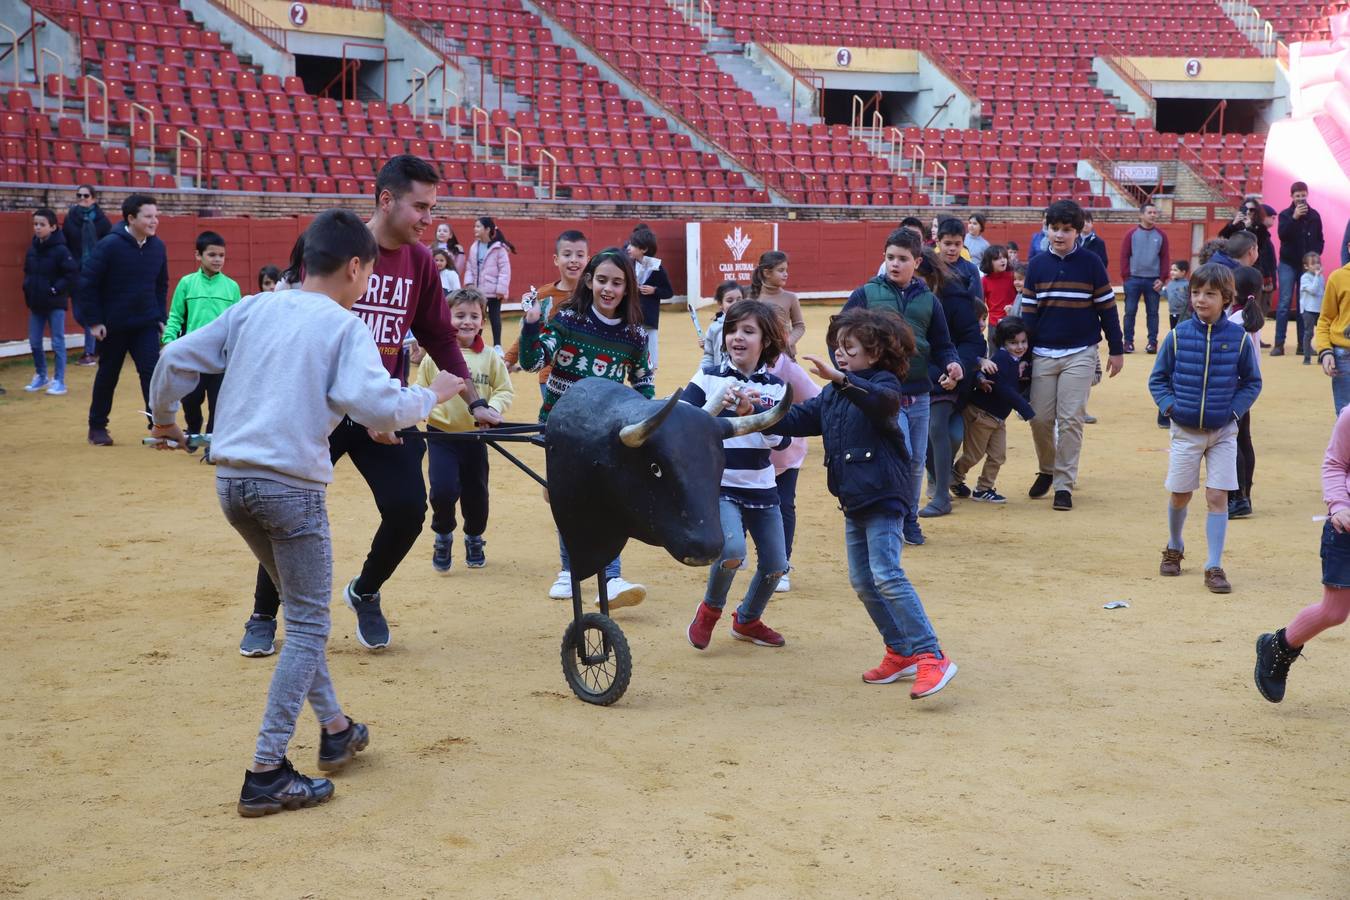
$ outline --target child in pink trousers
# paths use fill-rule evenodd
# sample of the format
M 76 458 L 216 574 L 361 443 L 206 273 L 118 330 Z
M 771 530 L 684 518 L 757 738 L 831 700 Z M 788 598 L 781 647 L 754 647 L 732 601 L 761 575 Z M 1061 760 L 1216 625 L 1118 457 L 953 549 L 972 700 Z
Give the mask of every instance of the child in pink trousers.
M 1322 467 L 1323 498 L 1327 505 L 1328 514 L 1321 537 L 1323 596 L 1321 602 L 1302 609 L 1287 626 L 1274 633 L 1262 634 L 1258 639 L 1255 679 L 1258 690 L 1269 702 L 1278 703 L 1283 699 L 1290 665 L 1299 657 L 1306 642 L 1327 629 L 1344 623 L 1350 614 L 1350 408 L 1346 408 L 1336 421 Z

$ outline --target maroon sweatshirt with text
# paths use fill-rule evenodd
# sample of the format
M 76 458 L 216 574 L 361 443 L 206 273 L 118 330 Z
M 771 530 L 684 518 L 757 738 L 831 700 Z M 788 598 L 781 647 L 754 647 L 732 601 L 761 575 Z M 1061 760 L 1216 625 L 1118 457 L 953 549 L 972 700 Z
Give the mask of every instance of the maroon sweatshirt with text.
M 469 380 L 471 374 L 459 347 L 431 252 L 422 244 L 409 244 L 392 251 L 381 247 L 365 295 L 351 308 L 367 325 L 380 352 L 382 361 L 392 377 L 400 379 L 399 362 L 404 340 L 410 330 L 440 369 Z

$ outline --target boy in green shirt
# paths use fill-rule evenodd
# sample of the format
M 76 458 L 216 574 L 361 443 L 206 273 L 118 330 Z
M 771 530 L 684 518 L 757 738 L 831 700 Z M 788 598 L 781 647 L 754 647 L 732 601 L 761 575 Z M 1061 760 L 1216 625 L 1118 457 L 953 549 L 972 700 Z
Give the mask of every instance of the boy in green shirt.
M 216 319 L 228 308 L 241 299 L 240 288 L 234 280 L 222 274 L 225 258 L 225 242 L 222 236 L 212 231 L 204 231 L 197 237 L 195 254 L 199 269 L 181 279 L 176 286 L 161 341 L 166 345 L 183 335 L 203 327 Z M 181 404 L 189 433 L 209 433 L 213 431 L 216 399 L 224 374 L 202 374 L 195 390 L 182 398 Z M 203 431 L 202 403 L 205 399 L 209 404 L 209 418 Z

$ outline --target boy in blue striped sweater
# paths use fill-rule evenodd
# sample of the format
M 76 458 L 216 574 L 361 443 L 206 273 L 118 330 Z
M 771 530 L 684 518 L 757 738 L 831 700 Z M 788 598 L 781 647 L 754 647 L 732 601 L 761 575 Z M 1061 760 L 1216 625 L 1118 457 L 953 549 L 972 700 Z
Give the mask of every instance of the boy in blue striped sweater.
M 1054 510 L 1072 510 L 1072 494 L 1076 481 L 1087 401 L 1099 357 L 1097 346 L 1104 336 L 1109 346 L 1108 375 L 1114 378 L 1123 368 L 1123 341 L 1115 297 L 1106 269 L 1097 255 L 1078 246 L 1078 237 L 1085 223 L 1084 211 L 1074 202 L 1061 199 L 1046 209 L 1047 252 L 1036 255 L 1029 263 L 1022 294 L 1022 316 L 1032 339 L 1032 376 L 1030 401 L 1036 413 L 1031 426 L 1040 471 L 1028 494 L 1038 499 L 1054 488 Z

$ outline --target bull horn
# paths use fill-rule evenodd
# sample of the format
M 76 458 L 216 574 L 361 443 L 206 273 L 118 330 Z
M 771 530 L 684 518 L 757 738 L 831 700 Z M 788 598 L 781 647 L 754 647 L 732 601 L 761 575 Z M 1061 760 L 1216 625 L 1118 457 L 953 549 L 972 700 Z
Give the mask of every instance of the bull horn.
M 680 400 L 681 391 L 677 390 L 666 402 L 662 409 L 646 419 L 623 427 L 619 435 L 620 439 L 625 446 L 632 448 L 641 448 L 672 412 Z
M 783 397 L 771 410 L 748 416 L 725 418 L 717 418 L 716 421 L 722 432 L 723 439 L 764 431 L 776 424 L 786 415 L 793 401 L 792 385 L 785 385 Z

